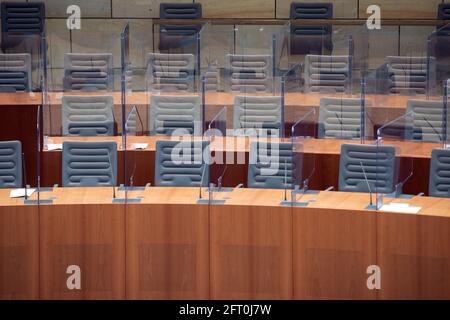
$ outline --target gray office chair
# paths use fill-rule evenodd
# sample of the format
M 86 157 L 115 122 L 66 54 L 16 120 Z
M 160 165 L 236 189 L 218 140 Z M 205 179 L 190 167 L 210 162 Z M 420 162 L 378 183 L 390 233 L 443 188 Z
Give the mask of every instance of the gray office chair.
M 0 54 L 0 92 L 27 92 L 31 91 L 31 54 Z
M 227 54 L 227 66 L 225 72 L 225 91 L 240 92 L 272 92 L 273 88 L 273 74 L 272 57 L 269 55 L 245 55 Z
M 62 96 L 62 129 L 63 135 L 74 136 L 109 136 L 114 135 L 113 96 L 100 96 L 94 95 L 92 96 Z
M 281 96 L 236 96 L 234 101 L 233 122 L 234 134 L 239 136 L 242 135 L 248 135 L 250 131 L 258 131 L 251 134 L 259 133 L 261 129 L 264 130 L 267 136 L 280 136 L 281 128 L 281 121 L 282 115 L 281 100 Z
M 355 98 L 321 98 L 320 102 L 318 132 L 318 138 L 352 139 L 356 139 L 361 137 L 361 99 Z
M 152 95 L 150 98 L 150 109 L 148 121 L 149 125 L 149 130 L 151 135 L 172 135 L 176 130 L 179 135 L 187 134 L 199 136 L 202 134 L 202 121 L 201 98 L 200 96 L 187 96 L 175 95 L 171 96 L 157 95 Z
M 23 185 L 22 180 L 22 149 L 20 141 L 0 141 L 0 188 L 19 188 Z
M 390 193 L 394 191 L 395 186 L 397 162 L 395 156 L 395 148 L 391 146 L 362 145 L 358 144 L 343 144 L 341 147 L 339 177 L 339 191 L 354 192 L 367 192 Z M 370 187 L 370 191 L 364 176 L 364 170 L 366 173 Z
M 92 187 L 111 186 L 116 185 L 117 177 L 117 144 L 115 141 L 93 142 L 63 141 L 62 170 L 62 185 L 65 187 Z
M 433 78 L 435 74 L 435 61 L 433 58 L 421 57 L 399 56 L 389 56 L 385 58 L 387 73 L 387 80 L 388 78 L 387 87 L 387 93 L 392 94 L 415 95 L 425 95 L 429 86 L 433 87 L 434 83 Z
M 307 55 L 305 58 L 304 72 L 305 90 L 306 93 L 347 93 L 350 91 L 351 83 L 351 75 L 352 67 L 351 58 L 346 55 L 339 56 L 325 55 Z
M 147 89 L 151 92 L 155 91 L 160 92 L 194 92 L 195 72 L 194 54 L 172 54 L 150 53 L 147 59 Z
M 97 54 L 91 53 L 66 53 L 64 56 L 64 90 L 69 91 L 114 91 L 113 56 L 109 53 L 101 53 Z
M 192 187 L 207 186 L 209 181 L 209 143 L 206 141 L 183 141 L 161 140 L 156 142 L 155 180 L 155 186 L 182 187 Z
M 444 104 L 443 101 L 419 100 L 409 100 L 407 104 L 406 114 L 412 114 L 412 137 L 406 137 L 410 139 L 431 142 L 439 142 L 443 141 L 442 119 L 443 113 L 443 108 Z
M 248 173 L 248 188 L 255 188 L 282 189 L 286 188 L 291 189 L 293 182 L 293 172 L 295 172 L 295 168 L 293 166 L 293 147 L 292 143 L 266 143 L 252 142 L 250 146 L 250 151 Z
M 304 25 L 299 26 L 291 25 L 290 49 L 291 55 L 322 54 L 329 54 L 333 51 L 332 32 L 332 25 L 312 25 L 308 26 Z M 333 3 L 312 3 L 292 2 L 290 8 L 290 19 L 293 20 L 319 20 L 332 19 L 333 17 Z
M 450 198 L 450 149 L 433 149 L 431 156 L 431 161 L 429 179 L 429 195 L 435 197 L 443 197 Z

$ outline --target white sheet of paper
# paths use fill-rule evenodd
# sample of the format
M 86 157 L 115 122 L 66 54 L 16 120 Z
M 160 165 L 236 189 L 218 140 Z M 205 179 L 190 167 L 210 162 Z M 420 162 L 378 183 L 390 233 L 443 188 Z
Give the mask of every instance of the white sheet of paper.
M 17 198 L 24 197 L 25 195 L 25 188 L 18 188 L 20 189 L 15 189 L 10 191 L 10 198 Z M 29 197 L 34 193 L 36 189 L 32 188 L 27 188 L 27 196 Z
M 399 213 L 418 213 L 421 209 L 421 207 L 412 206 L 408 206 L 410 205 L 406 203 L 390 203 L 392 204 L 388 204 L 381 206 L 380 211 L 392 212 Z
M 131 146 L 136 150 L 144 150 L 148 147 L 148 143 L 136 143 Z
M 62 150 L 62 144 L 47 144 L 47 150 L 50 151 L 58 150 Z

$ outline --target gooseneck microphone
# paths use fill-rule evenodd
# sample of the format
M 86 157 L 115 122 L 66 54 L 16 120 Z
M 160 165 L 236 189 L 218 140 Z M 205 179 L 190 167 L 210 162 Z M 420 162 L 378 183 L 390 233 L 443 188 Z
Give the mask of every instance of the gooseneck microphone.
M 220 175 L 217 181 L 218 181 L 218 191 L 220 191 L 222 187 L 222 180 L 227 170 L 228 164 L 225 164 L 225 167 L 221 175 L 221 177 Z
M 112 194 L 113 199 L 116 199 L 115 181 L 115 176 L 112 167 L 112 162 L 111 155 L 109 149 L 107 149 L 107 151 L 109 162 L 109 167 L 112 180 L 112 190 L 113 196 Z
M 360 165 L 362 169 L 366 183 L 367 184 L 370 195 L 370 206 L 374 205 L 373 204 L 372 197 L 372 193 L 370 185 L 365 171 L 364 166 L 362 162 L 363 161 L 360 161 Z
M 207 165 L 208 164 L 204 163 L 204 167 L 202 172 L 200 184 L 199 191 L 199 199 L 202 199 L 202 188 L 204 177 L 206 171 Z
M 24 184 L 25 194 L 25 200 L 29 199 L 28 198 L 27 191 L 27 181 L 26 174 L 27 176 L 26 170 L 25 157 L 24 153 L 21 154 L 22 160 L 22 172 Z

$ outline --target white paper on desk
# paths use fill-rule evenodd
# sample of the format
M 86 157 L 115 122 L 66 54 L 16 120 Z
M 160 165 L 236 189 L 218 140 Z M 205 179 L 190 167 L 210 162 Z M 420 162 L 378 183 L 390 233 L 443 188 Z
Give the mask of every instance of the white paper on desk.
M 10 191 L 10 198 L 16 198 L 25 197 L 25 189 L 23 188 L 18 188 L 20 189 L 15 189 Z M 32 188 L 27 188 L 27 196 L 29 197 L 34 193 L 36 189 Z
M 49 151 L 62 150 L 62 144 L 47 144 L 47 150 Z
M 406 203 L 389 203 L 391 204 L 386 204 L 381 207 L 380 211 L 392 212 L 399 213 L 418 213 L 421 209 L 421 207 L 412 206 L 408 206 L 410 205 Z
M 136 150 L 144 150 L 148 147 L 148 143 L 134 143 L 133 145 L 132 143 L 132 148 L 134 148 Z

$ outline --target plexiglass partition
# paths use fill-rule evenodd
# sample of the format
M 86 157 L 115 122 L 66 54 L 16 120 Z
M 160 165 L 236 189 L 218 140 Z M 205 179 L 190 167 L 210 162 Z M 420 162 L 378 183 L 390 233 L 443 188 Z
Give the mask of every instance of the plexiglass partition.
M 121 82 L 122 71 L 121 50 L 121 33 L 123 26 L 116 32 L 103 25 L 92 24 L 90 20 L 81 20 L 82 29 L 72 29 L 71 46 L 63 46 L 56 31 L 46 33 L 48 60 L 45 85 L 43 93 L 42 123 L 41 127 L 43 139 L 42 156 L 43 164 L 40 173 L 41 186 L 48 187 L 59 201 L 63 201 L 66 194 L 71 193 L 73 201 L 82 202 L 83 192 L 78 192 L 80 187 L 99 188 L 104 196 L 102 201 L 113 202 L 126 197 L 115 187 L 125 183 L 124 158 L 119 155 L 124 151 L 123 142 L 123 106 Z

